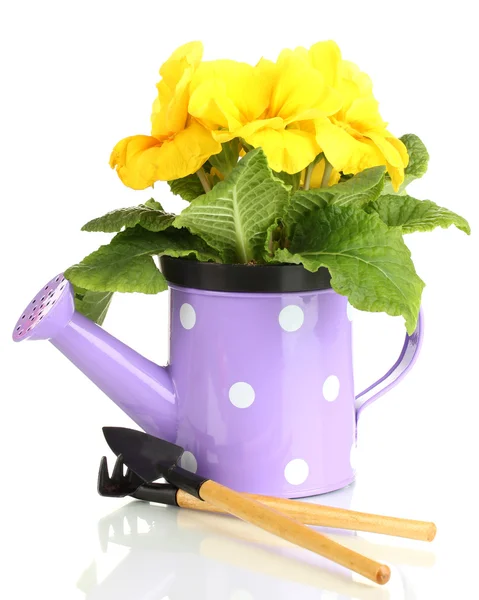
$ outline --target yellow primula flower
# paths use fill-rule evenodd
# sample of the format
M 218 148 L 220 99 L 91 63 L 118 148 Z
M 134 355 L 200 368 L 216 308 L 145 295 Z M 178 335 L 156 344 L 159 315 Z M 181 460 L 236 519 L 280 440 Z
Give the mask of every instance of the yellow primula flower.
M 189 112 L 206 126 L 211 129 L 215 138 L 222 143 L 237 137 L 235 133 L 239 131 L 247 124 L 252 122 L 265 112 L 268 106 L 269 98 L 269 89 L 261 80 L 260 73 L 251 65 L 231 60 L 217 60 L 202 63 L 197 70 L 191 84 L 191 95 L 189 105 Z
M 313 161 L 319 152 L 315 131 L 311 121 L 337 112 L 341 105 L 339 94 L 324 84 L 324 76 L 299 57 L 288 54 L 280 56 L 277 63 L 262 59 L 256 67 L 233 61 L 216 61 L 201 64 L 193 78 L 189 112 L 203 124 L 212 130 L 214 138 L 223 142 L 239 136 L 253 147 L 262 147 L 273 170 L 292 174 L 300 171 Z
M 191 80 L 201 60 L 203 48 L 201 42 L 192 42 L 177 49 L 160 69 L 161 80 L 157 85 L 158 95 L 154 103 L 151 118 L 151 135 L 137 135 L 126 138 L 117 143 L 110 156 L 110 166 L 115 169 L 123 183 L 134 189 L 145 189 L 160 180 L 171 180 L 184 177 L 195 172 L 207 161 L 210 156 L 221 151 L 221 144 L 214 139 L 209 131 L 188 114 Z
M 404 170 L 409 161 L 406 146 L 386 129 L 387 125 L 380 116 L 377 102 L 372 93 L 372 86 L 370 78 L 359 70 L 357 66 L 350 62 L 342 60 L 340 50 L 333 41 L 318 42 L 307 51 L 303 48 L 297 49 L 290 54 L 300 57 L 323 75 L 325 81 L 341 95 L 342 108 L 328 118 L 315 119 L 316 139 L 326 157 L 336 170 L 349 174 L 354 174 L 370 167 L 385 165 L 391 178 L 394 189 L 398 190 L 404 179 Z

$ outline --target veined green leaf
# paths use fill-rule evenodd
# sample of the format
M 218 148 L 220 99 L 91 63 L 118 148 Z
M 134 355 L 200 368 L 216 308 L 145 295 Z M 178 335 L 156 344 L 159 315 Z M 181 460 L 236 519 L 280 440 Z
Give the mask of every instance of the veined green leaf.
M 340 182 L 333 186 L 323 189 L 331 195 L 328 202 L 332 205 L 360 207 L 369 202 L 379 197 L 384 186 L 385 172 L 385 167 L 379 166 L 366 169 L 345 181 Z
M 259 148 L 250 152 L 243 157 L 227 179 L 219 183 L 208 193 L 194 200 L 174 221 L 174 227 L 186 227 L 193 233 L 198 235 L 208 244 L 219 252 L 224 262 L 231 263 L 237 262 L 247 263 L 253 260 L 261 260 L 265 243 L 267 230 L 284 211 L 289 195 L 283 183 L 273 175 L 263 151 Z
M 285 185 L 290 187 L 293 192 L 299 189 L 301 176 L 301 172 L 293 174 L 289 174 L 283 171 L 281 172 L 273 172 L 276 177 L 282 180 Z
M 400 227 L 403 233 L 411 233 L 417 231 L 430 231 L 437 227 L 447 228 L 452 225 L 470 235 L 470 227 L 467 221 L 463 217 L 428 200 L 419 200 L 407 195 L 383 195 L 365 208 L 367 212 L 376 212 L 384 223 L 391 227 Z
M 194 173 L 183 178 L 175 180 L 167 181 L 173 194 L 178 195 L 185 200 L 189 202 L 204 194 L 204 189 L 197 175 Z
M 352 177 L 347 180 L 326 188 L 316 188 L 305 191 L 300 190 L 293 194 L 284 220 L 291 235 L 293 235 L 296 224 L 315 208 L 329 205 L 361 207 L 367 203 L 373 201 L 379 196 L 384 185 L 385 167 L 380 166 L 367 169 Z
M 420 138 L 414 134 L 405 134 L 400 139 L 405 145 L 407 149 L 409 157 L 409 163 L 405 170 L 405 174 L 410 177 L 417 179 L 422 177 L 427 171 L 429 159 L 429 154 L 426 147 Z
M 94 292 L 74 285 L 74 297 L 75 307 L 77 311 L 90 319 L 99 325 L 102 325 L 108 310 L 113 296 L 113 292 Z
M 169 227 L 173 221 L 176 215 L 165 213 L 160 203 L 150 199 L 144 204 L 134 207 L 119 209 L 110 212 L 101 217 L 94 219 L 90 221 L 82 227 L 82 231 L 97 232 L 118 232 L 125 228 L 130 228 L 140 224 L 145 229 L 155 232 L 161 231 Z
M 199 238 L 186 231 L 172 228 L 162 232 L 152 232 L 137 226 L 116 235 L 110 243 L 103 246 L 66 271 L 65 276 L 75 285 L 97 292 L 138 292 L 153 294 L 163 291 L 167 286 L 165 279 L 156 266 L 152 256 L 157 255 L 165 255 L 177 257 L 194 257 L 201 261 L 219 260 L 218 254 Z
M 416 273 L 407 247 L 404 243 L 400 230 L 388 228 L 377 216 L 351 207 L 326 206 L 316 208 L 298 224 L 289 249 L 277 250 L 276 259 L 283 262 L 302 263 L 309 271 L 315 271 L 322 266 L 328 268 L 332 276 L 331 285 L 335 291 L 348 297 L 351 304 L 361 310 L 376 312 L 383 311 L 394 316 L 403 315 L 409 334 L 414 331 L 418 317 L 421 295 L 424 284 Z

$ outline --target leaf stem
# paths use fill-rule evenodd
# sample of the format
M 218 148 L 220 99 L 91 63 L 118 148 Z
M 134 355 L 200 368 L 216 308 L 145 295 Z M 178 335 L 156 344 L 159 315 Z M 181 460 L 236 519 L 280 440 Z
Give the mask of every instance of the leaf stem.
M 325 158 L 324 157 L 325 165 L 325 166 L 323 175 L 320 188 L 328 187 L 329 181 L 333 168 L 332 164 Z
M 313 170 L 316 162 L 312 161 L 314 162 L 310 163 L 306 169 L 303 189 L 305 190 L 309 190 L 310 188 L 311 179 Z
M 211 191 L 211 187 L 210 185 L 203 167 L 200 167 L 200 168 L 196 173 L 202 185 L 205 192 L 206 193 L 210 192 Z

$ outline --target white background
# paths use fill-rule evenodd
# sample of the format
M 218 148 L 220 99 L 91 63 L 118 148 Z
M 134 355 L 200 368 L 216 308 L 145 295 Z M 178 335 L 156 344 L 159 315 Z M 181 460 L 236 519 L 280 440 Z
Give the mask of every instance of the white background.
M 2 209 L 1 397 L 2 403 L 0 520 L 3 560 L 0 596 L 8 598 L 181 600 L 194 597 L 212 600 L 256 600 L 264 598 L 396 598 L 477 597 L 477 496 L 473 490 L 478 471 L 477 310 L 478 243 L 475 231 L 470 238 L 454 229 L 407 237 L 418 272 L 428 284 L 424 293 L 426 336 L 421 357 L 407 380 L 363 414 L 359 434 L 359 473 L 357 483 L 344 492 L 321 497 L 321 502 L 349 505 L 357 509 L 436 520 L 440 531 L 434 544 L 424 545 L 365 535 L 348 539 L 355 548 L 393 564 L 393 577 L 388 587 L 379 589 L 335 571 L 331 565 L 300 552 L 295 560 L 291 549 L 257 545 L 247 528 L 230 531 L 216 519 L 203 521 L 179 511 L 134 504 L 122 509 L 142 519 L 141 532 L 155 520 L 154 530 L 131 541 L 132 549 L 113 543 L 102 553 L 97 534 L 98 521 L 129 502 L 98 498 L 95 489 L 97 464 L 105 449 L 100 427 L 106 424 L 129 425 L 128 419 L 45 341 L 14 345 L 9 336 L 21 309 L 47 280 L 103 243 L 108 235 L 80 233 L 81 224 L 114 208 L 137 204 L 151 197 L 151 191 L 135 192 L 124 187 L 107 165 L 111 148 L 122 136 L 149 132 L 149 118 L 159 66 L 179 44 L 199 38 L 205 43 L 205 59 L 227 57 L 254 62 L 262 55 L 274 59 L 280 49 L 331 38 L 338 42 L 345 56 L 371 75 L 384 117 L 394 134 L 417 133 L 430 149 L 430 172 L 409 191 L 467 216 L 474 230 L 478 227 L 477 168 L 477 81 L 478 37 L 468 1 L 443 2 L 235 2 L 83 1 L 4 2 L 0 16 L 1 93 L 0 194 Z M 156 297 L 125 295 L 115 297 L 105 328 L 154 360 L 165 363 L 167 294 Z M 355 366 L 358 391 L 386 370 L 398 353 L 403 332 L 400 320 L 362 313 L 355 317 Z M 152 194 L 171 210 L 182 205 L 160 184 Z

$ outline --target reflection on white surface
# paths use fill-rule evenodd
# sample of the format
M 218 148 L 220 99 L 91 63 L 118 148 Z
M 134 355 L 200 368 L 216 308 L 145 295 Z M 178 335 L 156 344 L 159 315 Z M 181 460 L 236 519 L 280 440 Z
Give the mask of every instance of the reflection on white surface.
M 296 598 L 303 600 L 415 600 L 409 591 L 402 565 L 433 566 L 435 556 L 430 550 L 388 545 L 389 538 L 376 536 L 372 542 L 351 532 L 346 535 L 334 533 L 335 539 L 362 553 L 387 562 L 392 566 L 393 576 L 390 583 L 384 587 L 376 586 L 365 579 L 314 554 L 297 548 L 250 525 L 230 517 L 166 507 L 133 501 L 101 519 L 98 524 L 99 541 L 103 552 L 81 575 L 78 584 L 86 600 L 252 600 L 290 600 Z M 114 564 L 107 573 L 102 575 L 102 561 L 113 554 Z M 335 497 L 334 505 L 347 505 L 350 490 Z

